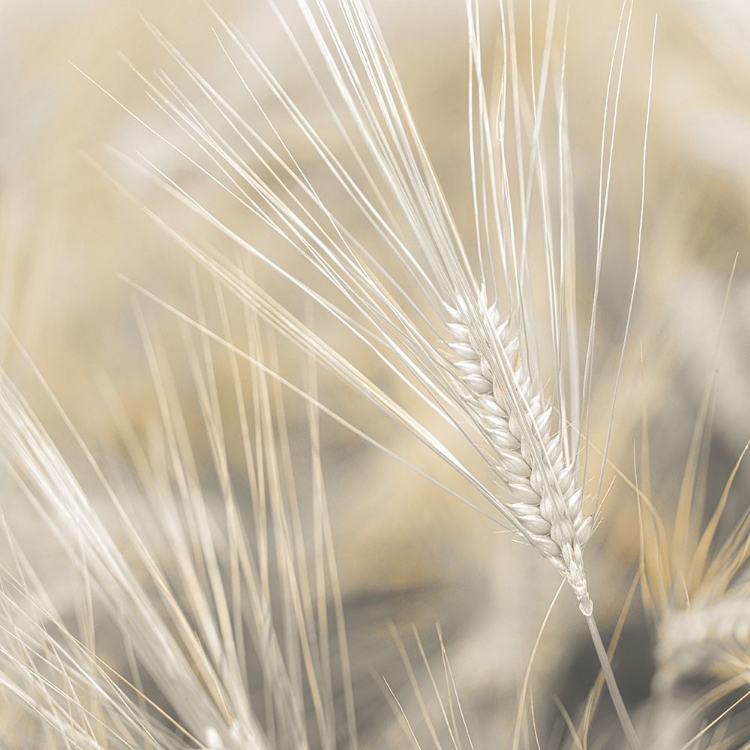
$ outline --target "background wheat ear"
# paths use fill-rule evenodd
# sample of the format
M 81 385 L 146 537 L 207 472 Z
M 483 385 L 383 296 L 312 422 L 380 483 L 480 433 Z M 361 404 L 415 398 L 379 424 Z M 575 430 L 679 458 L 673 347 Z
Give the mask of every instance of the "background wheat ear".
M 723 661 L 738 663 L 732 653 L 746 642 L 748 625 L 746 580 L 750 527 L 749 515 L 745 512 L 728 532 L 720 533 L 733 489 L 734 482 L 747 451 L 747 446 L 737 461 L 720 498 L 714 504 L 694 495 L 705 492 L 705 485 L 696 479 L 706 465 L 688 468 L 670 539 L 662 533 L 654 540 L 647 560 L 653 565 L 658 560 L 662 572 L 657 575 L 652 566 L 646 594 L 659 623 L 656 650 L 659 667 L 656 677 L 657 687 L 668 690 L 675 682 L 697 674 L 710 674 L 721 670 Z M 705 505 L 712 509 L 707 521 L 698 520 L 705 514 L 692 511 Z
M 4 694 L 20 708 L 16 738 L 37 738 L 45 747 L 124 748 L 139 746 L 176 750 L 198 747 L 214 750 L 358 747 L 345 624 L 326 503 L 317 415 L 309 409 L 308 454 L 292 461 L 280 386 L 225 352 L 216 352 L 199 336 L 184 339 L 193 377 L 192 388 L 174 386 L 171 367 L 154 335 L 144 326 L 144 339 L 164 420 L 143 440 L 125 412 L 115 412 L 130 454 L 126 465 L 106 473 L 73 431 L 89 481 L 84 489 L 6 374 L 0 375 L 0 426 L 4 464 L 15 487 L 35 509 L 67 555 L 84 604 L 74 624 L 61 615 L 13 534 L 13 519 L 1 518 L 10 553 L 0 576 L 0 656 Z M 185 424 L 184 399 L 198 399 L 213 460 L 199 470 Z M 264 341 L 248 317 L 247 346 L 261 362 L 264 350 L 273 362 L 274 342 Z M 240 435 L 245 476 L 230 476 L 228 441 Z M 231 394 L 219 395 L 216 379 L 217 360 L 230 356 Z M 93 497 L 104 492 L 116 523 L 104 524 Z M 315 374 L 307 363 L 308 397 L 314 398 Z M 114 630 L 115 654 L 98 652 L 104 642 L 110 649 Z M 145 506 L 132 500 L 138 496 L 147 498 Z M 113 622 L 101 623 L 107 611 Z
M 687 740 L 704 722 L 706 731 L 728 715 L 722 729 L 736 741 L 743 735 L 733 725 L 732 712 L 742 703 L 746 682 L 746 670 L 741 656 L 748 626 L 747 611 L 746 575 L 750 526 L 747 511 L 738 514 L 730 499 L 737 490 L 735 483 L 746 455 L 747 445 L 736 461 L 718 498 L 710 496 L 715 482 L 710 482 L 707 441 L 713 416 L 716 383 L 713 376 L 705 391 L 673 515 L 667 516 L 664 501 L 656 508 L 648 492 L 653 492 L 647 470 L 638 491 L 641 520 L 642 569 L 644 573 L 641 590 L 645 612 L 653 621 L 656 671 L 652 681 L 654 709 L 651 721 L 662 742 Z M 643 441 L 648 446 L 648 434 L 644 418 Z M 684 711 L 684 701 L 688 701 L 692 708 Z

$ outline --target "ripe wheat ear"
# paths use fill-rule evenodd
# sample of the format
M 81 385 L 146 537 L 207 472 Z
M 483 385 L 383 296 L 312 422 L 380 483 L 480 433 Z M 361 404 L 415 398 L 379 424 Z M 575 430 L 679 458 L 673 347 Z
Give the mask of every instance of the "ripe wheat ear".
M 317 277 L 314 282 L 276 258 L 275 245 L 256 247 L 244 229 L 211 213 L 196 196 L 147 160 L 144 169 L 172 195 L 243 250 L 292 283 L 382 363 L 402 385 L 440 417 L 447 432 L 465 437 L 485 462 L 489 479 L 465 467 L 438 435 L 366 377 L 348 358 L 271 299 L 244 271 L 169 230 L 215 276 L 278 331 L 383 410 L 455 468 L 498 511 L 503 521 L 562 574 L 575 594 L 587 622 L 630 744 L 638 746 L 597 630 L 583 562 L 583 549 L 595 525 L 601 481 L 591 514 L 584 511 L 588 409 L 595 353 L 598 280 L 603 254 L 618 88 L 622 78 L 629 17 L 622 22 L 609 72 L 615 107 L 605 106 L 605 130 L 611 146 L 602 148 L 602 194 L 594 295 L 582 368 L 579 344 L 569 150 L 565 136 L 564 67 L 555 81 L 552 43 L 557 25 L 554 2 L 548 8 L 542 64 L 529 92 L 524 87 L 516 48 L 514 4 L 501 2 L 493 19 L 474 0 L 466 0 L 469 66 L 467 152 L 473 226 L 469 243 L 461 234 L 421 140 L 372 7 L 364 0 L 337 3 L 297 0 L 303 31 L 293 30 L 286 11 L 271 3 L 280 32 L 344 145 L 344 162 L 240 31 L 217 19 L 219 44 L 243 89 L 250 95 L 254 117 L 241 112 L 154 28 L 154 32 L 174 57 L 193 97 L 169 76 L 146 82 L 153 100 L 180 137 L 157 136 L 204 174 L 209 184 L 229 195 L 246 218 L 274 231 Z M 494 112 L 484 82 L 483 42 L 486 23 L 501 32 L 499 90 Z M 294 152 L 300 142 L 315 154 L 324 177 L 308 175 Z M 359 232 L 325 195 L 333 191 L 358 216 Z M 551 89 L 557 94 L 558 108 L 549 103 Z M 538 224 L 541 240 L 531 239 Z

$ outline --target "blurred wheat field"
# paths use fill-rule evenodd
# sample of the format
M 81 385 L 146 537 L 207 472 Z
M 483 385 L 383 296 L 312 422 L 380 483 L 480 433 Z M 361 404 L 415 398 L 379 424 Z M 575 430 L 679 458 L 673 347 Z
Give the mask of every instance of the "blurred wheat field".
M 0 245 L 0 361 L 74 469 L 93 479 L 63 420 L 31 371 L 29 358 L 120 492 L 146 538 L 155 498 L 132 469 L 133 436 L 159 454 L 164 438 L 154 363 L 169 382 L 195 459 L 195 473 L 212 513 L 222 514 L 221 482 L 212 463 L 214 446 L 201 409 L 202 339 L 192 327 L 135 289 L 135 285 L 252 351 L 254 329 L 237 299 L 225 294 L 164 227 L 235 260 L 238 248 L 150 180 L 134 163 L 146 158 L 255 245 L 272 247 L 279 264 L 294 264 L 290 250 L 158 136 L 189 150 L 189 144 L 153 106 L 144 77 L 180 74 L 159 33 L 218 87 L 240 114 L 261 119 L 216 38 L 217 20 L 202 2 L 68 2 L 35 0 L 1 5 Z M 658 12 L 639 282 L 614 419 L 610 460 L 651 499 L 670 536 L 679 523 L 674 520 L 702 410 L 708 413 L 695 480 L 695 524 L 707 523 L 750 433 L 750 287 L 748 283 L 750 172 L 750 12 L 740 0 L 635 2 L 624 55 L 600 293 L 597 371 L 588 441 L 604 446 L 638 243 L 641 167 L 654 22 Z M 419 633 L 428 662 L 442 674 L 442 638 L 475 748 L 510 747 L 521 686 L 539 630 L 560 582 L 554 570 L 447 492 L 466 492 L 446 466 L 366 403 L 318 372 L 319 400 L 422 472 L 413 471 L 324 415 L 320 417 L 321 462 L 343 603 L 360 748 L 409 747 L 396 695 L 422 748 L 436 743 L 423 711 L 440 714 L 414 632 Z M 471 174 L 467 156 L 467 30 L 463 1 L 372 2 L 424 145 L 460 230 L 472 236 Z M 556 7 L 565 54 L 565 95 L 575 206 L 576 252 L 582 309 L 589 305 L 596 258 L 600 152 L 607 81 L 622 12 L 621 2 L 571 0 Z M 693 700 L 712 683 L 706 674 L 665 698 L 653 691 L 655 624 L 636 593 L 612 664 L 645 748 L 679 748 L 729 704 L 695 710 Z M 531 672 L 533 719 L 542 747 L 576 747 L 561 716 L 565 710 L 576 719 L 600 669 L 572 598 L 561 596 L 545 626 Z M 640 564 L 642 508 L 632 487 L 611 468 L 604 475 L 603 521 L 586 549 L 589 577 L 605 642 L 614 633 Z M 349 153 L 279 34 L 267 4 L 228 0 L 211 4 L 218 17 L 240 28 L 341 159 Z M 75 628 L 88 604 L 78 578 L 22 493 L 4 476 L 2 513 L 63 616 Z M 281 388 L 274 396 L 281 454 L 289 447 L 303 528 L 312 527 L 306 489 L 315 483 L 309 405 Z M 407 403 L 412 394 L 376 359 L 344 337 L 334 322 L 310 313 L 296 288 L 253 261 L 251 270 L 261 286 L 323 335 L 343 343 L 373 381 Z M 243 477 L 245 459 L 233 391 L 235 365 L 250 394 L 253 368 L 210 343 L 221 424 L 231 477 Z M 542 66 L 547 2 L 517 2 L 515 37 L 524 80 L 533 80 Z M 24 749 L 51 746 L 6 694 L 0 700 L 0 746 Z M 750 474 L 740 465 L 717 529 L 718 542 L 730 536 L 746 512 Z M 111 615 L 102 615 L 96 629 L 97 653 L 116 670 L 133 674 Z M 265 337 L 269 362 L 301 388 L 310 374 L 305 356 Z M 691 747 L 745 747 L 747 719 L 739 710 Z M 592 724 L 588 747 L 623 747 L 606 697 Z M 314 181 L 326 177 L 317 154 L 301 139 L 292 142 L 302 170 Z M 105 497 L 92 496 L 112 537 L 127 551 L 127 535 Z M 176 567 L 168 539 L 153 531 L 154 555 L 167 572 Z M 371 244 L 374 232 L 344 200 L 336 210 Z M 488 38 L 483 48 L 488 78 L 500 55 Z M 453 747 L 451 733 L 435 718 L 441 746 Z M 248 529 L 255 528 L 250 504 L 239 508 Z M 0 545 L 2 566 L 11 566 L 12 549 Z M 557 64 L 564 53 L 560 33 L 554 47 Z M 449 444 L 468 463 L 465 445 Z M 333 183 L 327 201 L 342 200 Z M 332 746 L 345 746 L 343 726 Z M 402 652 L 415 664 L 413 682 Z M 538 746 L 527 729 L 524 746 Z M 249 414 L 261 409 L 248 395 Z

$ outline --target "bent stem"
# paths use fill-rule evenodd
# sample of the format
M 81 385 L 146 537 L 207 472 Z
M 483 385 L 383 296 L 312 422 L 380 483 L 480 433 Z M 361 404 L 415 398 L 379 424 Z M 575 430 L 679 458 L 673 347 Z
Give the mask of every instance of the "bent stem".
M 614 707 L 631 750 L 643 750 L 619 690 L 608 656 L 592 613 L 585 616 L 591 636 Z

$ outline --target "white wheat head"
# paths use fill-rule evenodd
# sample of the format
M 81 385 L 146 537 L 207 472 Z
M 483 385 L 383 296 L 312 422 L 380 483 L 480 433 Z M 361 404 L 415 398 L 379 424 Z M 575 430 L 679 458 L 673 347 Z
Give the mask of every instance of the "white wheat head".
M 571 586 L 585 615 L 592 611 L 582 552 L 593 531 L 601 490 L 601 479 L 585 512 L 586 432 L 594 359 L 598 281 L 606 227 L 608 171 L 614 140 L 602 152 L 602 199 L 595 260 L 593 306 L 586 322 L 586 352 L 580 352 L 569 148 L 566 139 L 563 63 L 556 66 L 553 40 L 561 28 L 552 2 L 548 11 L 541 67 L 529 87 L 524 83 L 515 46 L 513 3 L 501 3 L 493 11 L 467 0 L 469 121 L 466 141 L 473 229 L 468 236 L 460 231 L 422 143 L 372 7 L 367 0 L 299 0 L 284 6 L 270 4 L 299 75 L 309 75 L 310 91 L 331 115 L 335 137 L 343 143 L 344 158 L 329 143 L 331 131 L 318 130 L 242 33 L 217 18 L 217 41 L 247 97 L 235 105 L 156 30 L 152 30 L 173 56 L 184 82 L 166 74 L 145 82 L 156 107 L 171 120 L 170 128 L 151 126 L 145 116 L 138 118 L 168 149 L 199 169 L 210 185 L 228 195 L 249 222 L 275 231 L 278 242 L 256 247 L 246 228 L 216 214 L 152 160 L 126 158 L 235 245 L 310 297 L 330 320 L 391 372 L 397 382 L 442 420 L 447 434 L 460 434 L 473 445 L 491 472 L 489 480 L 469 469 L 447 447 L 443 438 L 369 379 L 363 369 L 274 300 L 244 269 L 206 246 L 199 246 L 154 217 L 223 284 L 267 322 L 436 451 L 493 505 L 506 525 L 550 562 Z M 499 79 L 493 106 L 485 84 L 482 40 L 493 35 L 501 37 L 494 73 Z M 302 146 L 319 159 L 314 175 L 305 171 L 295 153 Z M 302 262 L 286 266 L 276 251 L 280 243 L 299 255 Z M 623 61 L 614 54 L 610 79 L 615 99 Z M 305 23 L 290 29 L 293 5 Z M 605 128 L 614 127 L 605 109 Z M 332 191 L 340 200 L 321 198 Z

